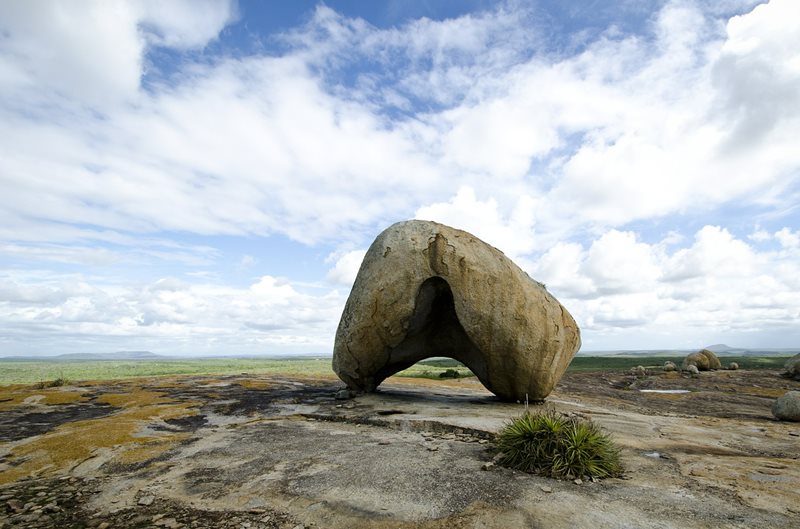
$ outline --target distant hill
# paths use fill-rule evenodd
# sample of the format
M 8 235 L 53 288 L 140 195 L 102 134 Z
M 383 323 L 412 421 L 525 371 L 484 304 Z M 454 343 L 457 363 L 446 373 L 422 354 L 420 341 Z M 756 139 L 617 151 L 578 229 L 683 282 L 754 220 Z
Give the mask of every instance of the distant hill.
M 65 362 L 86 361 L 121 360 L 161 360 L 170 358 L 147 351 L 119 351 L 111 353 L 73 353 L 50 356 L 22 356 L 0 357 L 0 361 L 12 362 L 27 361 L 61 361 Z
M 788 348 L 782 349 L 778 348 L 772 349 L 768 348 L 760 349 L 734 348 L 723 344 L 718 344 L 706 347 L 720 356 L 790 356 L 800 352 L 800 348 Z M 630 350 L 608 351 L 579 351 L 578 356 L 614 356 L 623 357 L 640 356 L 644 357 L 649 356 L 684 356 L 690 353 L 697 352 L 700 348 L 687 350 L 667 350 L 663 349 L 657 350 Z
M 742 350 L 738 348 L 734 348 L 724 344 L 716 344 L 710 345 L 704 348 L 716 353 L 720 353 L 729 352 L 735 350 Z
M 163 356 L 147 351 L 120 351 L 111 353 L 75 353 L 56 355 L 53 359 L 70 361 L 71 360 L 152 360 L 164 358 Z

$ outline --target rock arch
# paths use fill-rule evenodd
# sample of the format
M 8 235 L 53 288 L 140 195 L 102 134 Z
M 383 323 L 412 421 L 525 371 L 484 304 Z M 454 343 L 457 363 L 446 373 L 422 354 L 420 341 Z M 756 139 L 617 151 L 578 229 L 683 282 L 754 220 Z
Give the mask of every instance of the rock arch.
M 368 250 L 344 309 L 336 335 L 333 360 L 334 371 L 352 390 L 373 391 L 385 378 L 425 358 L 436 356 L 451 357 L 467 365 L 488 389 L 504 400 L 544 399 L 559 380 L 580 345 L 579 330 L 570 314 L 542 285 L 533 280 L 501 252 L 466 232 L 433 222 L 413 220 L 394 224 L 379 235 Z

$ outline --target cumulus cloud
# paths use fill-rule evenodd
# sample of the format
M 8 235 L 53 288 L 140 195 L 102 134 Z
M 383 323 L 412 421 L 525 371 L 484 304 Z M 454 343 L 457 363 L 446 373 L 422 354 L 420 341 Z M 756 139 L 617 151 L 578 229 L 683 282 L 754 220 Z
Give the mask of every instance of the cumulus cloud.
M 0 94 L 27 99 L 33 91 L 40 97 L 60 96 L 92 106 L 136 96 L 145 64 L 145 51 L 148 46 L 160 46 L 183 49 L 202 47 L 215 37 L 233 16 L 232 3 L 206 0 L 196 2 L 180 0 L 166 3 L 157 1 L 129 2 L 118 0 L 97 0 L 58 2 L 43 0 L 33 0 L 25 2 L 3 2 L 0 10 Z
M 232 354 L 294 352 L 328 353 L 332 347 L 332 337 L 345 300 L 336 290 L 320 293 L 303 293 L 285 279 L 265 275 L 244 289 L 208 284 L 191 284 L 172 278 L 163 278 L 147 285 L 99 283 L 94 285 L 82 278 L 69 277 L 53 278 L 45 283 L 7 276 L 0 279 L 0 319 L 5 322 L 6 353 L 40 352 L 41 343 L 50 343 L 49 353 L 72 352 L 87 344 L 123 348 L 134 345 L 155 350 L 198 354 Z M 58 338 L 67 336 L 71 339 L 62 341 Z
M 336 325 L 338 294 L 311 296 L 270 276 L 246 289 L 211 285 L 221 250 L 214 249 L 213 237 L 284 237 L 318 248 L 319 278 L 338 285 L 351 284 L 365 246 L 382 226 L 411 217 L 435 220 L 469 230 L 506 253 L 574 305 L 590 337 L 689 325 L 707 329 L 762 329 L 800 320 L 790 304 L 796 300 L 798 232 L 786 218 L 796 210 L 800 173 L 800 82 L 797 1 L 777 0 L 750 9 L 751 3 L 666 2 L 634 34 L 612 27 L 559 48 L 534 10 L 513 2 L 448 20 L 413 20 L 384 29 L 319 5 L 304 24 L 276 38 L 281 46 L 249 55 L 201 57 L 188 52 L 209 46 L 238 15 L 230 2 L 34 2 L 0 3 L 0 255 L 7 262 L 59 266 L 113 267 L 169 262 L 195 281 L 172 290 L 152 286 L 142 290 L 123 280 L 82 295 L 64 294 L 61 286 L 12 280 L 0 289 L 3 318 L 15 332 L 60 328 L 79 336 L 169 336 L 191 341 L 185 329 L 227 343 L 237 331 L 252 340 L 324 343 L 319 333 Z M 724 211 L 752 211 L 761 224 L 746 241 L 726 227 Z M 164 47 L 181 58 L 161 73 L 152 51 Z M 661 222 L 667 231 L 658 242 L 646 242 L 642 227 Z M 227 262 L 251 267 L 248 250 L 239 249 Z M 684 232 L 684 219 L 702 219 L 703 229 Z M 62 299 L 47 306 L 32 302 L 50 297 Z
M 488 243 L 498 248 L 512 258 L 518 258 L 532 252 L 535 246 L 534 230 L 536 201 L 530 196 L 519 197 L 509 214 L 505 215 L 498 207 L 498 202 L 491 196 L 483 200 L 478 199 L 472 187 L 464 186 L 448 201 L 423 206 L 416 211 L 415 218 L 422 220 L 430 220 L 457 227 L 472 233 Z
M 776 249 L 759 250 L 720 227 L 707 225 L 696 232 L 691 246 L 675 249 L 661 242 L 650 244 L 637 241 L 633 233 L 611 230 L 592 242 L 588 249 L 579 244 L 560 244 L 547 252 L 533 265 L 532 272 L 575 313 L 579 323 L 588 333 L 587 348 L 608 348 L 608 339 L 633 326 L 656 347 L 667 347 L 689 337 L 686 346 L 694 347 L 712 341 L 711 337 L 758 337 L 763 340 L 769 336 L 786 348 L 798 338 L 796 331 L 800 305 L 798 245 L 791 243 L 797 234 L 786 228 L 777 231 L 774 237 L 783 237 L 789 242 Z
M 328 272 L 326 278 L 329 281 L 336 284 L 351 286 L 355 280 L 359 269 L 366 253 L 366 250 L 353 250 L 340 255 L 336 260 L 335 265 Z

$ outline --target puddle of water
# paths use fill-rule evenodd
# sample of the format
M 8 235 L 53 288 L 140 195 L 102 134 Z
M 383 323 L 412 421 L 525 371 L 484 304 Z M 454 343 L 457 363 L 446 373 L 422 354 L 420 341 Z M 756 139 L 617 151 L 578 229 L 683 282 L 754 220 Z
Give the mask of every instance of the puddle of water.
M 766 482 L 790 482 L 795 480 L 791 476 L 769 475 L 762 474 L 758 473 L 753 473 L 749 475 L 750 479 L 755 481 Z
M 680 394 L 689 393 L 691 390 L 679 389 L 662 389 L 664 390 L 656 389 L 641 389 L 640 392 L 647 393 L 673 394 Z

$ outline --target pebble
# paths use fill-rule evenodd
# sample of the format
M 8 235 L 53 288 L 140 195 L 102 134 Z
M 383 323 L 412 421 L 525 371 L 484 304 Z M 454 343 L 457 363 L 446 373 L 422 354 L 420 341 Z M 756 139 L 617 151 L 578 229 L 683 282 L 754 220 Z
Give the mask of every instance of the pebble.
M 389 440 L 384 440 L 386 439 L 378 441 L 378 445 L 387 445 L 391 444 Z
M 579 478 L 577 479 L 575 479 L 574 482 L 576 485 L 580 485 L 584 482 Z
M 543 485 L 539 487 L 543 492 L 547 493 L 551 493 L 552 492 L 552 488 L 548 486 Z
M 484 463 L 481 467 L 481 470 L 485 471 L 489 471 L 495 468 L 496 464 L 493 462 L 486 462 L 488 463 Z
M 151 496 L 147 495 L 149 496 L 144 496 L 139 499 L 138 501 L 138 505 L 144 506 L 148 506 L 152 504 L 155 500 L 154 496 Z

